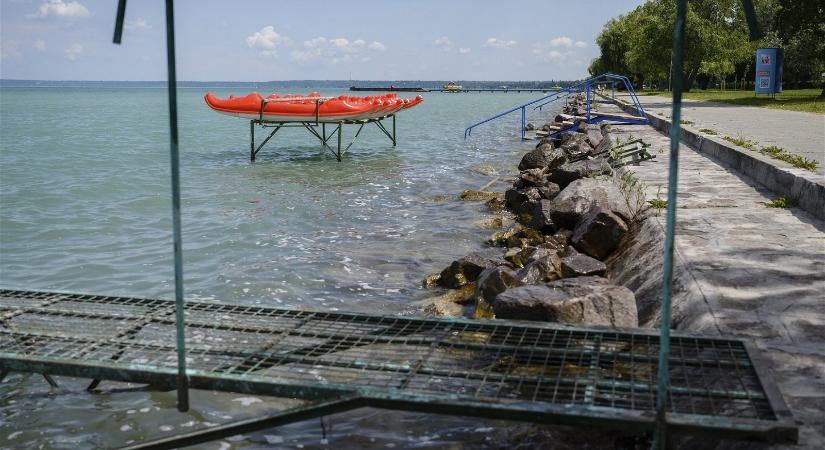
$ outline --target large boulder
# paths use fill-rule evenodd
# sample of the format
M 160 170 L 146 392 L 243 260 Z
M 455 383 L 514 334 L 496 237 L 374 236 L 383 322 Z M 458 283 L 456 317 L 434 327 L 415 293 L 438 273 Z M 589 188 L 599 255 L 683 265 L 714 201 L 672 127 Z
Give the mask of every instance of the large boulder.
M 521 170 L 549 168 L 551 170 L 563 164 L 566 160 L 565 154 L 561 149 L 553 148 L 552 144 L 544 144 L 524 155 L 518 167 Z
M 551 201 L 551 219 L 557 226 L 570 229 L 574 229 L 582 217 L 594 206 L 602 206 L 605 210 L 610 211 L 622 218 L 622 220 L 628 221 L 631 215 L 627 202 L 615 185 L 609 181 L 584 178 L 572 182 Z
M 573 245 L 580 251 L 602 261 L 616 249 L 628 230 L 628 226 L 619 216 L 600 206 L 596 206 L 583 217 L 575 228 L 572 240 Z
M 446 268 L 441 273 L 437 284 L 449 288 L 458 288 L 472 282 L 476 281 L 483 270 L 488 268 L 506 265 L 507 261 L 503 257 L 503 252 L 498 249 L 488 249 L 471 253 L 464 257 L 454 261 Z
M 507 268 L 499 266 L 483 270 L 480 275 L 476 283 L 476 288 L 475 295 L 477 299 L 481 299 L 489 304 L 492 304 L 496 296 L 508 289 L 514 287 L 522 286 L 523 282 L 519 280 L 514 272 Z
M 510 209 L 517 212 L 522 203 L 531 200 L 537 201 L 541 199 L 541 195 L 536 187 L 523 190 L 512 188 L 505 191 L 505 205 Z
M 596 158 L 592 160 L 587 159 L 566 163 L 557 168 L 550 173 L 548 177 L 548 181 L 556 184 L 563 190 L 571 183 L 576 180 L 584 178 L 588 178 L 599 175 L 609 175 L 612 171 L 606 159 L 602 158 Z
M 544 242 L 544 236 L 538 231 L 524 226 L 520 224 L 516 224 L 508 230 L 500 231 L 493 234 L 488 240 L 488 244 L 499 247 L 507 247 L 511 248 L 516 247 L 535 246 Z
M 538 191 L 542 199 L 552 199 L 559 193 L 561 189 L 558 184 L 551 182 L 547 181 L 543 186 L 537 187 Z
M 561 258 L 561 270 L 563 277 L 568 278 L 583 276 L 604 276 L 607 269 L 606 265 L 602 262 L 589 256 L 580 254 L 568 256 Z
M 550 251 L 545 255 L 534 259 L 528 263 L 521 269 L 517 273 L 517 278 L 522 282 L 526 284 L 533 284 L 542 282 L 555 280 L 561 277 L 561 260 L 556 251 Z
M 580 133 L 567 133 L 563 136 L 570 136 L 566 139 L 563 138 L 560 148 L 568 157 L 572 158 L 581 157 L 590 154 L 592 150 L 589 144 L 588 144 L 584 135 Z
M 533 210 L 531 211 L 532 217 L 529 226 L 545 234 L 551 234 L 555 231 L 555 227 L 551 217 L 551 200 L 542 199 L 535 203 Z
M 580 277 L 559 280 L 545 284 L 516 287 L 507 290 L 497 295 L 493 303 L 493 308 L 497 318 L 507 319 L 545 321 L 575 324 L 602 325 L 617 327 L 638 327 L 637 311 L 634 294 L 627 288 L 610 284 L 604 277 Z
M 543 186 L 547 181 L 547 174 L 544 169 L 535 168 L 533 169 L 529 169 L 522 171 L 519 175 L 520 184 L 525 187 L 534 187 Z

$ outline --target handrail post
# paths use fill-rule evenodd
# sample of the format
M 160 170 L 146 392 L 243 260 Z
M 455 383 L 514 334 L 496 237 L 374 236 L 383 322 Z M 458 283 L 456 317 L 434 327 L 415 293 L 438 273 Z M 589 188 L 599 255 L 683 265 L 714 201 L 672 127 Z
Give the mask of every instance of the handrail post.
M 653 449 L 665 449 L 668 443 L 667 424 L 667 402 L 669 387 L 669 372 L 668 359 L 670 354 L 669 345 L 671 321 L 671 306 L 673 257 L 675 234 L 679 146 L 680 142 L 680 123 L 683 75 L 683 46 L 687 0 L 678 0 L 676 20 L 673 35 L 673 84 L 672 125 L 670 131 L 670 151 L 668 185 L 667 215 L 663 269 L 663 280 L 657 377 L 656 402 L 656 428 L 653 441 Z
M 173 214 L 174 267 L 175 277 L 175 314 L 178 368 L 177 407 L 179 411 L 184 412 L 189 409 L 188 386 L 188 379 L 186 371 L 185 321 L 184 310 L 182 249 L 180 183 L 176 90 L 176 83 L 173 0 L 166 0 L 167 58 L 170 129 L 170 150 Z

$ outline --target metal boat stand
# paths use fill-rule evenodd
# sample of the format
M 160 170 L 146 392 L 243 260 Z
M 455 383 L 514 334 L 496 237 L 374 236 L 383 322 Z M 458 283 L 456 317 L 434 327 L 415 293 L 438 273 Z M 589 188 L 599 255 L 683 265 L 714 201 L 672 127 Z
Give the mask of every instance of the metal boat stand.
M 373 119 L 354 120 L 331 122 L 323 122 L 316 116 L 315 121 L 297 122 L 269 121 L 262 118 L 250 120 L 250 160 L 254 163 L 257 154 L 272 137 L 282 128 L 304 128 L 319 140 L 322 147 L 329 149 L 338 162 L 342 162 L 342 157 L 352 146 L 358 138 L 365 125 L 373 123 L 391 140 L 393 148 L 397 145 L 396 132 L 396 118 L 395 114 Z M 343 142 L 343 125 L 359 125 L 353 139 L 345 146 Z M 268 135 L 257 147 L 255 141 L 255 128 L 256 124 L 262 128 L 273 128 Z M 392 122 L 391 132 L 382 122 L 390 118 Z M 334 149 L 329 143 L 333 136 L 337 136 L 337 145 Z M 327 134 L 327 124 L 334 126 L 331 132 Z

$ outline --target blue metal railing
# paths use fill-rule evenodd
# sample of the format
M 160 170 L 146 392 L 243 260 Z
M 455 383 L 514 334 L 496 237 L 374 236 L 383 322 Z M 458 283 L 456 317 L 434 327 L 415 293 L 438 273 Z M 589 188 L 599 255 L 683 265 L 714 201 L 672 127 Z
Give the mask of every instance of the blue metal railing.
M 575 85 L 558 90 L 550 94 L 514 107 L 469 126 L 465 130 L 464 135 L 465 139 L 471 135 L 473 129 L 481 125 L 519 110 L 521 111 L 521 138 L 525 140 L 526 110 L 528 106 L 535 105 L 532 109 L 540 109 L 545 105 L 571 94 L 586 92 L 586 123 L 595 123 L 607 120 L 619 123 L 636 124 L 648 124 L 644 109 L 640 103 L 630 80 L 625 76 L 609 73 L 605 73 L 588 79 Z M 594 87 L 609 80 L 613 85 L 617 81 L 623 84 L 628 92 L 639 116 L 638 118 L 622 118 L 599 115 L 594 117 L 591 111 L 591 91 Z M 574 126 L 563 128 L 547 136 L 552 137 L 577 128 L 578 122 Z

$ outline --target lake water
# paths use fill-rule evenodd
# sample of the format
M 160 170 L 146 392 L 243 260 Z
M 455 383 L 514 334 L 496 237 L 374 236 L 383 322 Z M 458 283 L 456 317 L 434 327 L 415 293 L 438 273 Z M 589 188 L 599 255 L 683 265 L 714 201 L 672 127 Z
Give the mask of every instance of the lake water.
M 187 298 L 309 309 L 387 313 L 420 313 L 420 300 L 435 294 L 421 287 L 421 280 L 463 254 L 481 248 L 487 233 L 478 222 L 491 216 L 482 203 L 458 201 L 457 194 L 514 173 L 519 156 L 533 145 L 518 141 L 518 112 L 476 130 L 471 140 L 463 140 L 464 126 L 541 94 L 424 94 L 424 103 L 397 116 L 397 148 L 375 127 L 366 128 L 341 164 L 319 147 L 317 139 L 301 129 L 281 130 L 260 153 L 255 164 L 249 161 L 249 121 L 216 114 L 203 104 L 204 88 L 178 90 L 181 147 L 185 289 Z M 1 88 L 0 93 L 0 281 L 1 287 L 173 298 L 173 278 L 166 90 L 155 88 Z M 153 392 L 133 385 L 102 383 L 103 393 L 89 394 L 83 390 L 88 381 L 60 377 L 61 388 L 53 392 L 39 375 L 11 374 L 0 386 L 0 448 L 100 448 L 182 432 L 291 405 L 289 400 L 193 390 L 192 409 L 187 413 L 176 412 L 174 392 Z M 197 448 L 414 448 L 508 447 L 518 439 L 517 428 L 490 421 L 363 409 L 325 418 L 327 437 L 323 441 L 318 419 L 204 445 Z M 218 88 L 215 95 L 246 94 L 247 90 Z M 538 122 L 555 113 L 547 110 L 527 117 Z M 356 130 L 345 128 L 345 142 Z M 342 94 L 327 89 L 322 95 Z

